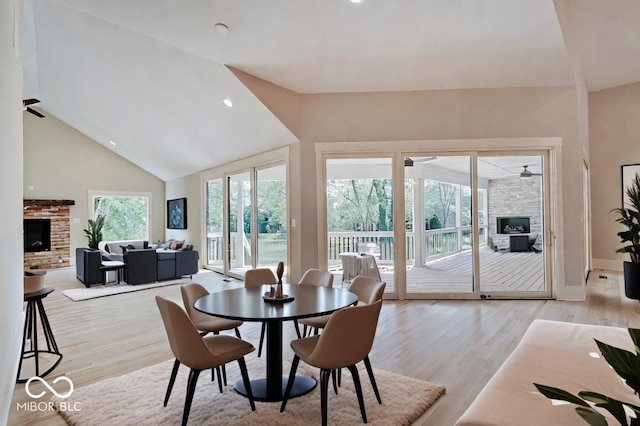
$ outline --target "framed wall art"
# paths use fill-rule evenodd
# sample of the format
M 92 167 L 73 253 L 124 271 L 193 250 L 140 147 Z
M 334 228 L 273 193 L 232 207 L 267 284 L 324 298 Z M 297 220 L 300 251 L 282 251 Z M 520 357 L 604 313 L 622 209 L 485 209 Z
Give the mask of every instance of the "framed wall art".
M 628 187 L 632 184 L 633 179 L 635 178 L 636 174 L 640 175 L 640 164 L 631 164 L 627 165 L 621 165 L 622 185 L 622 207 L 626 208 L 630 207 L 629 198 L 626 192 Z
M 167 200 L 167 229 L 187 229 L 187 198 L 178 198 L 180 199 Z

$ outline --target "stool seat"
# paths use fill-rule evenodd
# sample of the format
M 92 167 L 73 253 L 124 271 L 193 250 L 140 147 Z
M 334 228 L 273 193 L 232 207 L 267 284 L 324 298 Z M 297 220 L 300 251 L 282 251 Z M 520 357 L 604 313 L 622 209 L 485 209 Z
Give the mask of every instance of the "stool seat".
M 24 299 L 27 303 L 25 323 L 23 334 L 22 351 L 18 366 L 17 383 L 26 383 L 32 376 L 44 377 L 57 367 L 63 356 L 59 350 L 51 329 L 42 300 L 55 290 L 49 287 L 45 287 L 35 291 L 29 292 L 24 294 Z M 46 344 L 46 349 L 39 348 L 38 343 L 38 319 L 39 317 Z M 32 360 L 34 367 L 29 373 L 34 373 L 27 377 L 20 377 L 26 360 Z M 45 371 L 41 371 L 41 361 L 40 354 L 47 354 L 51 355 L 46 363 L 51 365 Z

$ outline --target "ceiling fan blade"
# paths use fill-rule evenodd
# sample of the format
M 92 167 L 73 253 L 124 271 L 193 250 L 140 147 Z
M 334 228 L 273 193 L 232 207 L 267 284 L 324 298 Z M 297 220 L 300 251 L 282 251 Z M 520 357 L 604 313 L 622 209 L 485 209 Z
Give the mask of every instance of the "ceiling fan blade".
M 27 111 L 41 118 L 44 118 L 45 116 L 37 111 L 29 107 L 27 107 Z
M 23 100 L 23 105 L 27 106 L 30 105 L 35 104 L 40 102 L 39 100 L 34 98 L 29 98 L 31 99 L 27 99 Z

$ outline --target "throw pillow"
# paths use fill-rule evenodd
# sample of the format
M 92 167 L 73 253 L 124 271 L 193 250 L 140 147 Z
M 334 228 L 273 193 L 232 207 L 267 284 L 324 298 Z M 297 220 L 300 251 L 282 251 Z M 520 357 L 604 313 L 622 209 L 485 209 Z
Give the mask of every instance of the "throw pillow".
M 126 254 L 128 249 L 128 246 L 126 246 L 120 245 L 120 247 L 122 251 L 123 254 Z
M 176 241 L 172 241 L 169 245 L 169 249 L 174 250 L 176 250 L 178 245 L 178 242 Z
M 181 240 L 183 241 L 176 241 L 176 250 L 177 250 L 181 249 L 183 245 L 185 240 Z
M 110 252 L 109 244 L 105 244 L 104 249 L 107 253 L 111 253 Z

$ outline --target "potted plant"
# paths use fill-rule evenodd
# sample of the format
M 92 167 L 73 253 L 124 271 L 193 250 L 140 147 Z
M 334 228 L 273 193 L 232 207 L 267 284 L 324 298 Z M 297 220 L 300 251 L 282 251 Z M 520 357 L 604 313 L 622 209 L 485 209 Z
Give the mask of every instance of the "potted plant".
M 88 240 L 89 248 L 94 249 L 98 249 L 98 245 L 102 240 L 103 237 L 102 232 L 104 226 L 105 216 L 101 215 L 98 215 L 95 220 L 91 219 L 88 220 L 88 227 L 83 230 Z
M 625 245 L 616 251 L 622 253 L 628 253 L 630 256 L 630 261 L 625 261 L 623 266 L 624 270 L 625 293 L 628 298 L 636 299 L 640 299 L 640 175 L 637 174 L 625 192 L 629 199 L 629 206 L 624 205 L 620 208 L 613 209 L 612 211 L 618 214 L 617 222 L 625 226 L 624 230 L 617 233 L 621 240 L 621 243 Z

